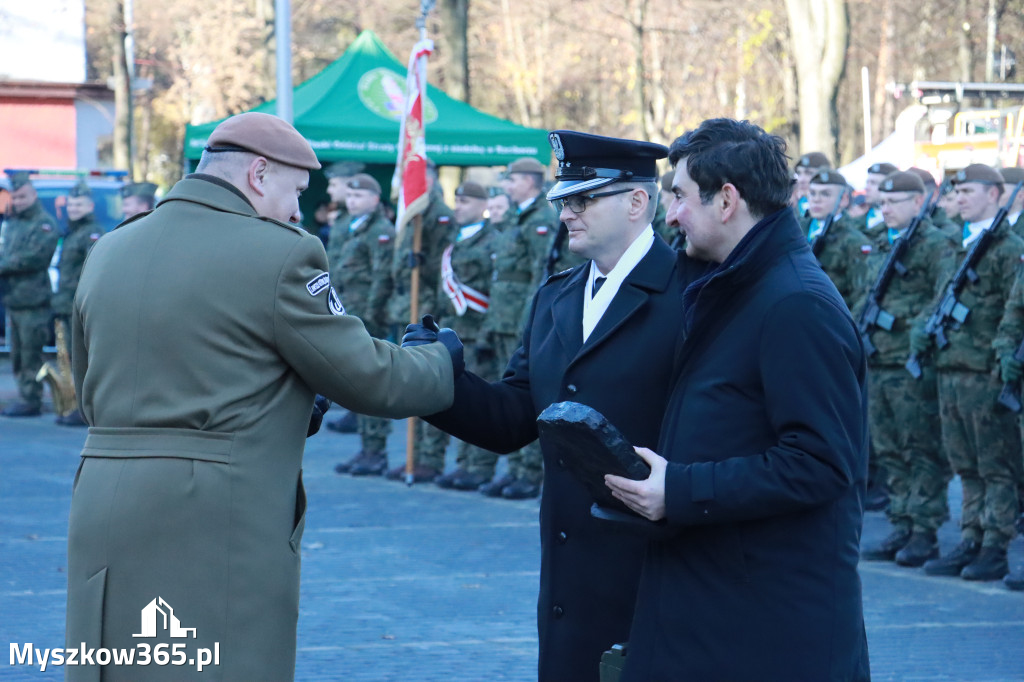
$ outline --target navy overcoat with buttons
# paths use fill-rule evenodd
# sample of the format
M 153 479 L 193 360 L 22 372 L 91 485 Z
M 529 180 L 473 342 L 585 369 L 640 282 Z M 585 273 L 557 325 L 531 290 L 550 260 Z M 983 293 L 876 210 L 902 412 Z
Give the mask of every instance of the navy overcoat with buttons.
M 681 297 L 687 277 L 682 257 L 657 237 L 648 253 L 628 275 L 585 345 L 582 340 L 582 308 L 589 263 L 551 277 L 537 292 L 522 342 L 499 382 L 489 383 L 467 372 L 457 380 L 454 407 L 427 420 L 463 440 L 497 452 L 510 452 L 537 438 L 536 416 L 549 405 L 568 400 L 583 403 L 604 414 L 633 444 L 651 447 L 657 442 L 666 400 L 673 381 L 673 368 L 681 326 Z M 590 516 L 591 496 L 561 464 L 559 450 L 541 439 L 545 469 L 540 515 L 542 559 L 538 605 L 539 677 L 540 682 L 597 682 L 601 652 L 628 638 L 646 540 Z
M 870 677 L 857 564 L 867 466 L 866 361 L 857 329 L 841 297 L 815 260 L 788 207 L 756 224 L 717 270 L 693 284 L 683 297 L 687 332 L 657 452 L 668 460 L 665 482 L 667 522 L 676 535 L 652 541 L 645 560 L 623 682 L 864 682 Z

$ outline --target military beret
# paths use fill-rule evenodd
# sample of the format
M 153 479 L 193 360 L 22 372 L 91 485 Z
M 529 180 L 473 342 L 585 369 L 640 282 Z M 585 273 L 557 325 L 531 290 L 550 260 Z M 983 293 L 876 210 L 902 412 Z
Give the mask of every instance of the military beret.
M 674 179 L 675 175 L 675 171 L 669 171 L 661 176 L 661 189 L 667 192 L 671 192 Z
M 606 137 L 568 130 L 557 130 L 549 133 L 549 143 L 559 164 L 555 177 L 556 183 L 547 194 L 547 199 L 551 201 L 608 185 L 617 182 L 659 182 L 660 178 L 657 169 L 657 161 L 668 156 L 668 148 L 663 145 L 649 142 Z
M 810 183 L 813 184 L 838 185 L 844 186 L 849 185 L 844 176 L 837 172 L 832 170 L 822 170 L 817 173 L 811 178 Z
M 26 171 L 16 171 L 12 172 L 8 172 L 12 191 L 16 191 L 27 184 L 31 184 L 30 174 Z
M 916 175 L 920 178 L 926 191 L 931 191 L 937 187 L 937 183 L 933 174 L 923 169 L 915 167 L 907 168 L 907 171 Z
M 461 196 L 479 199 L 487 199 L 488 195 L 487 190 L 481 185 L 475 182 L 467 181 L 461 184 L 455 191 L 455 196 Z
M 121 189 L 121 194 L 122 198 L 132 197 L 132 196 L 150 200 L 154 199 L 158 188 L 156 184 L 149 182 L 141 182 L 139 183 L 131 183 L 124 185 Z
M 878 174 L 887 176 L 899 170 L 895 165 L 885 162 L 881 162 L 879 163 L 875 163 L 870 166 L 867 171 L 868 174 Z
M 972 182 L 991 185 L 997 185 L 1001 186 L 1004 182 L 1003 177 L 1000 173 L 991 167 L 983 164 L 972 164 L 957 172 L 951 181 L 954 185 Z
M 288 122 L 273 115 L 256 112 L 248 112 L 227 118 L 215 128 L 208 139 L 205 152 L 248 151 L 278 162 L 295 167 L 309 170 L 321 168 L 316 155 L 308 141 Z
M 341 178 L 348 178 L 365 171 L 365 164 L 354 161 L 339 161 L 324 167 L 324 175 L 328 178 L 338 177 Z
M 1024 169 L 1017 167 L 1000 168 L 999 172 L 1002 177 L 1005 184 L 1014 184 L 1024 182 Z
M 796 168 L 804 167 L 813 168 L 826 168 L 830 169 L 832 165 L 828 158 L 822 152 L 811 152 L 801 156 L 796 163 Z
M 489 198 L 492 197 L 505 195 L 505 191 L 502 187 L 498 186 L 491 186 L 487 188 Z
M 529 157 L 525 157 L 516 160 L 509 164 L 507 168 L 507 173 L 524 173 L 545 174 L 546 170 L 545 166 L 535 159 Z
M 365 190 L 373 192 L 379 196 L 381 193 L 381 188 L 377 180 L 368 174 L 362 173 L 358 173 L 350 178 L 346 184 L 348 188 L 352 189 Z
M 917 174 L 907 171 L 902 172 L 897 171 L 887 175 L 881 183 L 879 187 L 879 191 L 884 192 L 911 192 L 924 193 L 925 189 L 923 181 Z
M 77 182 L 72 186 L 68 193 L 68 196 L 73 198 L 80 197 L 86 197 L 91 198 L 92 194 L 91 190 L 84 178 L 79 178 Z

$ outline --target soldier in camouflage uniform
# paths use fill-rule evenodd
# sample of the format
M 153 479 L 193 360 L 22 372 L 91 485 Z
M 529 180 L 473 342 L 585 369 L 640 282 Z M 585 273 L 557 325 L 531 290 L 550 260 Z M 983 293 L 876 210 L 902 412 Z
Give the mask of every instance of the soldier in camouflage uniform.
M 864 192 L 865 201 L 869 208 L 859 223 L 860 228 L 873 239 L 877 238 L 886 228 L 879 204 L 880 198 L 879 187 L 886 177 L 898 170 L 896 166 L 890 163 L 873 163 L 867 170 Z
M 422 242 L 419 254 L 413 254 L 414 227 L 412 219 L 403 227 L 397 236 L 390 270 L 383 272 L 375 279 L 369 295 L 370 309 L 386 309 L 385 319 L 396 335 L 410 322 L 411 300 L 410 287 L 413 262 L 419 262 L 419 290 L 418 315 L 431 314 L 440 322 L 449 307 L 438 300 L 441 263 L 444 248 L 454 240 L 455 225 L 452 211 L 444 202 L 438 180 L 436 165 L 428 161 L 426 174 L 430 201 L 422 216 Z M 417 420 L 417 436 L 414 440 L 414 481 L 419 482 L 431 481 L 443 472 L 446 447 L 450 441 L 449 435 L 421 420 Z M 388 480 L 405 480 L 405 467 L 404 463 L 386 473 Z
M 943 447 L 954 471 L 962 480 L 961 544 L 947 556 L 924 563 L 925 572 L 930 575 L 958 576 L 968 580 L 998 580 L 1008 572 L 1006 549 L 1014 534 L 1014 523 L 1017 513 L 1017 483 L 1022 462 L 1021 443 L 1016 415 L 995 405 L 1001 386 L 998 363 L 1012 353 L 1017 341 L 1008 332 L 997 339 L 997 331 L 1024 253 L 1024 241 L 1010 230 L 1006 221 L 993 225 L 1002 192 L 1002 178 L 994 169 L 975 163 L 957 173 L 954 179 L 960 213 L 965 220 L 965 239 L 940 263 L 939 294 L 964 259 L 968 250 L 987 229 L 994 239 L 975 266 L 976 280 L 968 280 L 959 295 L 959 301 L 970 311 L 963 324 L 947 329 L 948 345 L 933 350 L 938 374 L 938 389 Z M 932 348 L 935 339 L 924 331 L 923 323 L 914 325 L 909 338 L 911 351 L 920 356 Z
M 901 261 L 906 273 L 893 275 L 877 304 L 894 318 L 889 329 L 874 325 L 868 334 L 874 349 L 869 356 L 869 430 L 878 466 L 884 471 L 889 490 L 888 516 L 894 531 L 877 546 L 865 549 L 861 556 L 868 560 L 896 561 L 900 565 L 917 567 L 939 555 L 936 531 L 948 518 L 947 487 L 952 474 L 941 448 L 936 373 L 931 363 L 922 363 L 922 377 L 917 381 L 903 367 L 907 357 L 908 333 L 916 318 L 930 314 L 940 260 L 956 246 L 925 219 L 918 225 Z M 878 205 L 887 229 L 880 234 L 866 263 L 872 287 L 897 240 L 905 239 L 907 229 L 920 211 L 928 195 L 920 178 L 911 172 L 895 172 L 880 184 Z M 853 316 L 859 320 L 866 301 L 862 299 Z
M 1024 188 L 1016 194 L 1013 205 L 1008 210 L 1007 220 L 1010 225 L 1012 230 L 1019 236 L 1024 237 L 1024 221 L 1020 220 L 1020 216 L 1024 210 Z M 1008 199 L 1018 183 L 1024 182 L 1024 169 L 1016 167 L 1003 168 L 998 171 L 1003 178 L 1004 182 L 1003 186 L 1004 192 L 1003 196 Z
M 809 185 L 810 181 L 819 171 L 832 169 L 832 165 L 828 158 L 821 152 L 811 152 L 800 156 L 794 168 L 794 181 L 792 199 L 792 205 L 798 219 L 807 218 Z
M 483 326 L 478 344 L 483 349 L 493 349 L 500 366 L 504 367 L 518 346 L 533 294 L 544 278 L 560 221 L 551 205 L 542 195 L 545 167 L 534 159 L 522 157 L 509 165 L 505 190 L 513 204 L 515 217 L 494 243 L 494 267 L 490 309 Z M 480 489 L 486 496 L 525 499 L 539 495 L 543 474 L 543 459 L 538 442 L 534 442 L 508 456 L 508 474 L 483 485 Z M 553 265 L 564 269 L 564 264 L 572 258 L 564 241 L 560 248 L 561 256 Z
M 327 166 L 323 172 L 328 181 L 327 192 L 336 212 L 328 230 L 328 240 L 325 248 L 330 266 L 339 261 L 342 247 L 350 232 L 349 227 L 351 220 L 346 204 L 349 180 L 357 174 L 362 173 L 365 167 L 363 163 L 352 161 L 340 161 Z M 328 430 L 340 433 L 356 433 L 358 429 L 358 416 L 350 411 L 345 411 L 341 416 L 324 424 Z M 345 468 L 347 462 L 335 468 Z
M 842 212 L 849 202 L 849 192 L 844 197 L 839 208 L 840 212 L 833 221 L 826 236 L 821 237 L 824 225 L 840 197 L 848 186 L 844 176 L 834 171 L 821 171 L 810 180 L 808 196 L 808 217 L 800 222 L 811 243 L 820 238 L 824 239 L 817 257 L 823 269 L 833 282 L 848 306 L 852 307 L 863 291 L 865 280 L 865 259 L 872 250 L 871 242 L 855 223 L 844 216 Z
M 456 189 L 454 216 L 459 228 L 453 243 L 447 246 L 442 257 L 441 288 L 438 297 L 440 305 L 449 304 L 445 312 L 446 325 L 456 331 L 465 346 L 465 362 L 468 370 L 488 381 L 499 380 L 501 368 L 490 344 L 477 344 L 489 306 L 493 266 L 492 261 L 493 245 L 499 234 L 484 216 L 488 199 L 487 191 L 477 183 L 465 182 Z M 439 487 L 460 490 L 475 490 L 493 478 L 498 454 L 461 441 L 457 448 L 456 469 L 436 477 L 435 482 Z
M 20 401 L 7 407 L 0 415 L 11 417 L 37 416 L 41 413 L 42 385 L 35 378 L 43 363 L 42 352 L 48 337 L 51 318 L 50 298 L 52 293 L 48 269 L 58 241 L 55 219 L 44 210 L 27 173 L 17 172 L 11 176 L 11 214 L 4 223 L 3 250 L 0 254 L 0 292 L 11 322 L 9 345 L 11 349 L 11 361 L 20 395 Z
M 375 279 L 390 268 L 393 251 L 394 227 L 385 216 L 380 201 L 381 189 L 379 183 L 370 175 L 359 173 L 349 178 L 346 186 L 345 215 L 349 217 L 348 234 L 339 239 L 340 244 L 329 264 L 330 281 L 339 295 L 347 313 L 360 318 L 371 335 L 378 338 L 386 338 L 387 334 L 383 324 L 383 311 L 369 306 L 370 291 Z M 361 442 L 361 449 L 348 460 L 335 466 L 335 472 L 356 475 L 381 475 L 387 467 L 386 440 L 392 429 L 391 419 L 357 415 L 357 429 Z
M 511 208 L 511 203 L 503 188 L 499 186 L 488 187 L 487 214 L 487 222 L 492 231 L 499 232 L 503 231 L 507 225 L 514 221 L 515 216 Z
M 59 266 L 58 288 L 51 298 L 51 307 L 58 322 L 64 325 L 65 332 L 64 341 L 69 347 L 71 342 L 71 329 L 70 320 L 75 295 L 87 253 L 103 233 L 103 229 L 96 219 L 94 212 L 95 207 L 91 192 L 83 178 L 70 190 L 67 205 L 69 225 L 67 234 L 63 237 Z M 68 426 L 83 426 L 87 425 L 80 411 L 76 409 L 66 415 L 59 415 L 56 419 L 56 424 Z M 70 347 L 65 349 L 70 358 Z
M 907 170 L 921 178 L 925 189 L 925 195 L 931 197 L 931 207 L 928 218 L 932 225 L 946 236 L 952 243 L 962 239 L 962 224 L 956 224 L 947 214 L 940 204 L 944 189 L 938 186 L 934 177 L 931 173 L 921 168 L 912 167 Z M 951 189 L 950 184 L 945 190 Z
M 143 212 L 152 210 L 155 204 L 155 195 L 158 188 L 156 184 L 147 182 L 125 184 L 121 189 L 123 221 Z

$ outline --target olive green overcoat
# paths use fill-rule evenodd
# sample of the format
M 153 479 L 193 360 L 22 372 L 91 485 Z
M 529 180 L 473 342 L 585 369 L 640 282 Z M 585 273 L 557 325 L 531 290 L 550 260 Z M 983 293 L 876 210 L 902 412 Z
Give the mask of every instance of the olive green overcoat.
M 84 267 L 73 312 L 73 370 L 80 403 L 90 427 L 73 491 L 68 536 L 67 648 L 115 648 L 183 644 L 190 660 L 201 647 L 219 651 L 219 663 L 198 674 L 194 666 L 66 667 L 69 679 L 286 680 L 293 679 L 299 599 L 300 545 L 306 509 L 300 466 L 315 392 L 359 413 L 396 418 L 439 411 L 453 402 L 452 364 L 440 343 L 405 349 L 370 337 L 357 317 L 345 315 L 328 281 L 326 254 L 318 239 L 300 228 L 259 217 L 240 193 L 206 175 L 190 176 L 179 182 L 156 208 L 97 241 Z M 158 625 L 156 637 L 147 637 L 142 611 L 154 600 L 195 635 L 174 639 Z

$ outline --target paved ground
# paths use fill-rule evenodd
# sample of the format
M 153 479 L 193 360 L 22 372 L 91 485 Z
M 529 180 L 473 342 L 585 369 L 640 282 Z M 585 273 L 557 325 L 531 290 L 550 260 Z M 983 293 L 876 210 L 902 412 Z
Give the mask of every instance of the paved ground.
M 489 500 L 477 494 L 442 491 L 431 485 L 406 486 L 392 482 L 336 476 L 331 466 L 356 448 L 356 437 L 323 432 L 308 442 L 304 477 L 310 502 L 303 547 L 302 597 L 299 620 L 297 678 L 301 680 L 399 681 L 460 680 L 534 680 L 536 645 L 534 607 L 538 574 L 537 503 Z M 878 563 L 861 565 L 873 680 L 897 682 L 1024 682 L 1024 593 L 1009 593 L 1000 583 L 972 584 L 956 579 L 929 578 L 916 570 Z M 85 431 L 55 426 L 52 414 L 19 421 L 0 418 L 0 644 L 31 642 L 40 647 L 62 647 L 66 580 L 66 525 L 71 485 Z M 56 680 L 64 671 L 11 666 L 6 656 L 0 662 L 0 680 Z M 888 532 L 883 515 L 874 512 L 865 518 L 865 541 L 878 541 Z M 8 364 L 0 359 L 0 406 L 14 397 Z M 404 428 L 398 427 L 390 448 L 395 465 L 404 453 Z M 958 532 L 951 522 L 940 533 L 944 551 L 957 544 Z M 1014 563 L 1024 563 L 1024 540 L 1017 538 L 1010 553 Z M 955 515 L 960 491 L 954 481 L 951 491 Z

